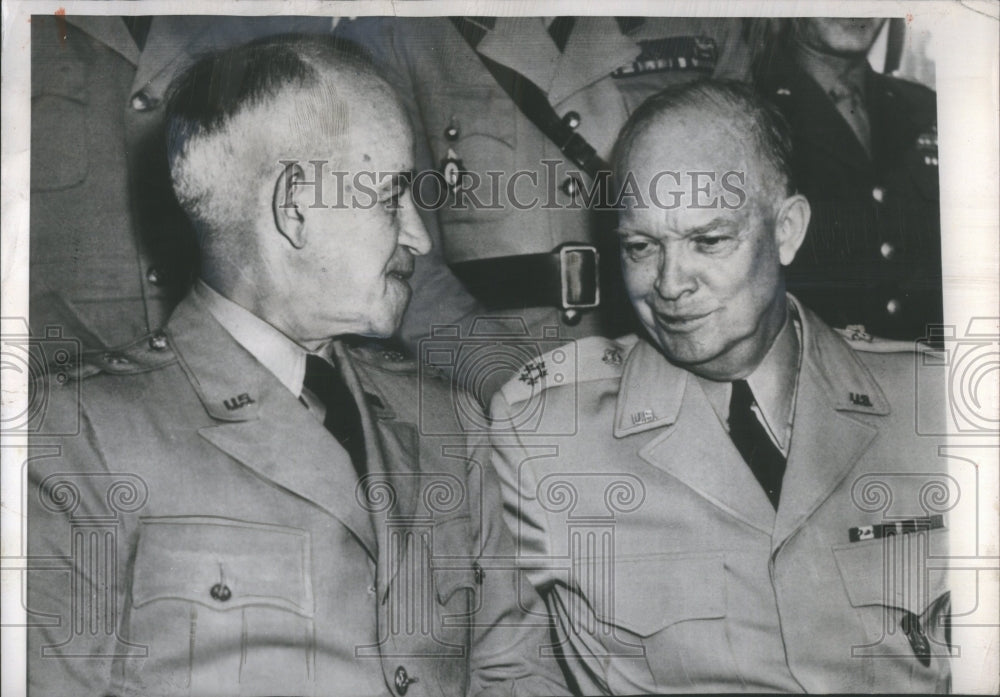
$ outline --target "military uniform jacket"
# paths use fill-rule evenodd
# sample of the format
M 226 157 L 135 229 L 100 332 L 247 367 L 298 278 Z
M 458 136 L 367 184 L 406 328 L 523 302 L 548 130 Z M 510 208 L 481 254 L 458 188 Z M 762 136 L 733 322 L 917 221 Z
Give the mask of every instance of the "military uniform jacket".
M 368 496 L 360 494 L 349 456 L 309 410 L 226 333 L 192 295 L 177 308 L 163 334 L 85 364 L 84 373 L 100 372 L 79 382 L 72 379 L 50 393 L 43 432 L 31 444 L 38 457 L 29 467 L 29 553 L 40 563 L 28 576 L 28 606 L 36 624 L 29 631 L 29 681 L 32 695 L 368 695 L 559 694 L 566 690 L 536 655 L 547 634 L 543 623 L 521 626 L 522 608 L 532 608 L 531 594 L 516 596 L 510 563 L 511 543 L 498 511 L 496 483 L 470 462 L 460 442 L 447 450 L 442 439 L 422 439 L 418 433 L 417 378 L 410 364 L 363 349 L 335 348 L 346 380 L 361 408 L 368 458 Z M 431 380 L 419 391 L 435 418 L 449 419 L 450 392 L 443 382 Z
M 948 650 L 940 623 L 949 599 L 943 566 L 947 530 L 936 529 L 852 542 L 850 529 L 942 514 L 958 500 L 934 440 L 914 436 L 914 356 L 912 350 L 879 352 L 863 341 L 850 344 L 810 312 L 801 308 L 803 352 L 791 444 L 779 507 L 776 512 L 728 436 L 695 377 L 668 362 L 648 341 L 588 339 L 548 354 L 493 397 L 492 459 L 501 479 L 507 521 L 518 538 L 519 560 L 544 594 L 558 627 L 557 651 L 566 656 L 573 677 L 583 694 L 705 691 L 926 692 L 946 689 L 949 682 Z M 940 408 L 939 395 L 930 394 L 918 406 Z
M 821 87 L 787 56 L 775 61 L 774 69 L 761 80 L 760 89 L 787 117 L 793 132 L 794 173 L 799 191 L 811 201 L 812 217 L 806 238 L 787 274 L 789 288 L 832 326 L 863 325 L 868 333 L 889 338 L 912 340 L 927 336 L 926 324 L 943 322 L 936 94 L 922 85 L 868 71 L 865 94 L 871 129 L 872 154 L 868 155 L 850 127 Z

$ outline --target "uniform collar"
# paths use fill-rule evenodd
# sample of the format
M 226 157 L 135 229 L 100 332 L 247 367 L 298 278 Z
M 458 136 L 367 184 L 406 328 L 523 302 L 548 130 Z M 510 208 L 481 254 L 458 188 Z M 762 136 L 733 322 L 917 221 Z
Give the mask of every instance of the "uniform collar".
M 890 414 L 889 403 L 875 379 L 843 339 L 788 293 L 789 311 L 800 318 L 801 326 L 799 370 L 788 376 L 779 374 L 773 377 L 773 385 L 782 393 L 789 379 L 796 381 L 806 373 L 823 386 L 823 393 L 834 410 L 876 415 Z M 648 340 L 639 340 L 626 359 L 619 388 L 614 429 L 614 436 L 619 438 L 676 423 L 686 389 L 697 388 L 698 380 L 692 373 L 670 363 Z M 794 423 L 794 412 L 786 412 L 779 406 L 768 406 L 770 423 L 781 423 L 780 414 L 787 413 Z M 788 347 L 778 347 L 773 360 L 774 364 L 787 359 Z M 764 392 L 772 388 L 766 386 L 772 378 L 762 378 L 750 384 L 756 395 L 757 382 Z M 796 387 L 793 386 L 790 409 L 794 409 Z M 797 351 L 792 344 L 792 356 Z M 728 406 L 728 392 L 725 399 Z
M 297 397 L 302 391 L 307 351 L 271 325 L 239 305 L 221 295 L 199 279 L 193 291 L 204 307 L 227 332 L 263 366 Z

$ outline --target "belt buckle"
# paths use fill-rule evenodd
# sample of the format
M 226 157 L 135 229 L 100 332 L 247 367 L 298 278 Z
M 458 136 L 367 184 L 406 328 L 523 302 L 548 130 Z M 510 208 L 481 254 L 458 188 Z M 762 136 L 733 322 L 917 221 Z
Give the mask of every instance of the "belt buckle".
M 561 307 L 565 319 L 570 322 L 578 318 L 580 310 L 592 309 L 598 307 L 600 302 L 599 263 L 599 253 L 594 245 L 568 244 L 558 248 L 560 267 Z

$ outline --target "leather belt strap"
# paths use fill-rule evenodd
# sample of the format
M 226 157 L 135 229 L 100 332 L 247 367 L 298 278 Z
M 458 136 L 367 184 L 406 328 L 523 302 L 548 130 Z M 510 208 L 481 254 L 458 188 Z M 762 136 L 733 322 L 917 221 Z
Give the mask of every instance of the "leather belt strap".
M 452 264 L 451 268 L 472 294 L 490 310 L 549 306 L 572 312 L 597 307 L 600 301 L 599 282 L 599 256 L 595 247 L 588 245 L 566 244 L 549 253 L 488 258 Z
M 555 144 L 566 157 L 594 180 L 600 171 L 610 172 L 610 166 L 598 155 L 593 147 L 565 120 L 556 113 L 543 90 L 515 70 L 494 61 L 478 52 L 477 48 L 486 30 L 463 17 L 451 17 L 452 23 L 481 60 L 483 64 L 520 110 L 541 132 Z

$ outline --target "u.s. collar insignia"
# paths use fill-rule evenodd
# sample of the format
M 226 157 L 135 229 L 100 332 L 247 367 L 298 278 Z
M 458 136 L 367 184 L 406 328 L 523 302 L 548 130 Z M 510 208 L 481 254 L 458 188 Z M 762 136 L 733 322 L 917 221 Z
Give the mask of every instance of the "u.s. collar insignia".
M 223 403 L 227 410 L 234 411 L 255 403 L 255 402 L 248 393 L 244 393 L 224 400 Z
M 868 394 L 849 392 L 849 398 L 851 403 L 856 406 L 868 407 L 872 407 L 873 405 Z
M 631 421 L 633 426 L 637 426 L 649 423 L 655 420 L 655 416 L 653 410 L 649 409 L 637 412 L 631 413 Z
M 620 349 L 616 348 L 605 349 L 602 359 L 602 362 L 609 365 L 616 366 L 620 366 L 622 363 L 622 353 Z

